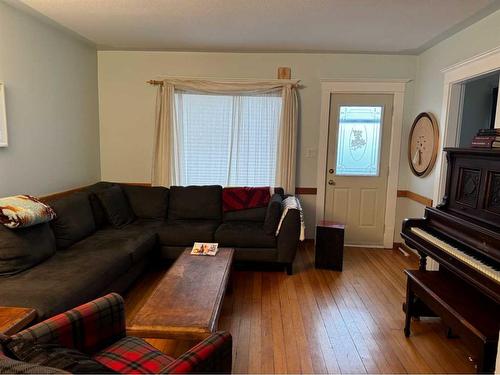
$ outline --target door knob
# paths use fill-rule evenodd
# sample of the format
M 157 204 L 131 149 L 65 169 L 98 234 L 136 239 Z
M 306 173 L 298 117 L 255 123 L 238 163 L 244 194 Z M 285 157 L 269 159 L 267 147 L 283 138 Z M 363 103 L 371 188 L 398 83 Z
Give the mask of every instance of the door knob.
M 329 169 L 329 173 L 332 174 L 334 173 L 334 169 L 330 168 L 332 169 Z
M 329 181 L 328 179 L 328 184 L 331 185 L 335 185 L 335 182 L 334 181 L 330 179 Z

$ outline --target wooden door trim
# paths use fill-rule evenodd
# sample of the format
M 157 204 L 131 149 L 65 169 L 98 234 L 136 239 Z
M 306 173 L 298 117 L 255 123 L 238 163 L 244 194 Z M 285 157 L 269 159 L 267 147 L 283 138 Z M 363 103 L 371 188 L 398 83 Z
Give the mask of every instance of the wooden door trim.
M 326 195 L 325 191 L 328 145 L 330 110 L 330 102 L 332 94 L 393 94 L 393 113 L 391 127 L 391 133 L 389 159 L 389 173 L 387 182 L 386 205 L 385 214 L 384 247 L 392 248 L 393 244 L 396 210 L 397 187 L 399 171 L 399 161 L 403 115 L 403 107 L 406 84 L 410 79 L 398 79 L 394 80 L 321 80 L 321 110 L 318 155 L 316 212 L 316 223 L 324 219 L 324 207 Z

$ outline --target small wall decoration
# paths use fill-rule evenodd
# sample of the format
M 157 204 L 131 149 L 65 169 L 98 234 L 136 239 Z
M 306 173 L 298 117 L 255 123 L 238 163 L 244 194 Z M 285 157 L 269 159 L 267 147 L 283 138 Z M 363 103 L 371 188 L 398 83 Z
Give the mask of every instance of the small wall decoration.
M 4 84 L 0 82 L 0 147 L 8 147 L 7 126 L 6 108 L 5 103 L 5 93 Z
M 439 143 L 439 131 L 436 119 L 431 113 L 426 112 L 422 112 L 415 118 L 409 135 L 408 154 L 409 164 L 413 174 L 419 177 L 423 177 L 429 174 L 435 163 L 438 151 Z

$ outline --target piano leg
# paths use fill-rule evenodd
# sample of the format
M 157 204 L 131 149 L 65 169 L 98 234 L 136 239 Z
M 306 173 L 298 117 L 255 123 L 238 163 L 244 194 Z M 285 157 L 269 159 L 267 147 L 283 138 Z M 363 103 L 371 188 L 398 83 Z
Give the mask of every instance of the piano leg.
M 409 337 L 411 333 L 410 329 L 411 321 L 413 313 L 415 297 L 414 293 L 411 287 L 411 281 L 409 278 L 407 281 L 406 303 L 406 307 L 405 311 L 406 313 L 405 318 L 405 322 L 404 333 L 406 337 Z
M 427 266 L 427 255 L 421 252 L 419 252 L 420 259 L 419 260 L 419 270 L 425 271 Z

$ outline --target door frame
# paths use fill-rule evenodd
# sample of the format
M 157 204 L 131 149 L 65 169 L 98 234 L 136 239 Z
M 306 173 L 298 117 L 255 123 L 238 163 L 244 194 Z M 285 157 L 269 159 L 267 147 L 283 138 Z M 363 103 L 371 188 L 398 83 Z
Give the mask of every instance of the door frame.
M 457 147 L 458 131 L 461 121 L 461 109 L 463 102 L 463 86 L 464 82 L 470 79 L 496 71 L 500 69 L 500 47 L 495 48 L 445 68 L 440 71 L 444 74 L 443 95 L 441 114 L 440 143 L 439 151 L 436 161 L 436 171 L 433 195 L 433 200 L 434 204 L 438 204 L 443 196 L 445 189 L 447 164 L 443 149 L 445 147 Z M 500 127 L 500 119 L 498 115 L 500 112 L 500 106 L 497 104 L 497 116 L 495 122 L 495 127 Z M 500 95 L 498 101 L 500 104 Z
M 389 157 L 389 170 L 387 186 L 385 212 L 383 248 L 392 248 L 393 244 L 395 223 L 398 179 L 399 175 L 400 153 L 404 98 L 406 86 L 410 79 L 364 80 L 345 80 L 341 79 L 331 80 L 321 80 L 321 109 L 318 154 L 317 181 L 316 216 L 316 223 L 324 219 L 325 192 L 328 145 L 330 114 L 330 104 L 331 96 L 335 94 L 393 94 L 393 113 L 391 127 L 391 135 Z

